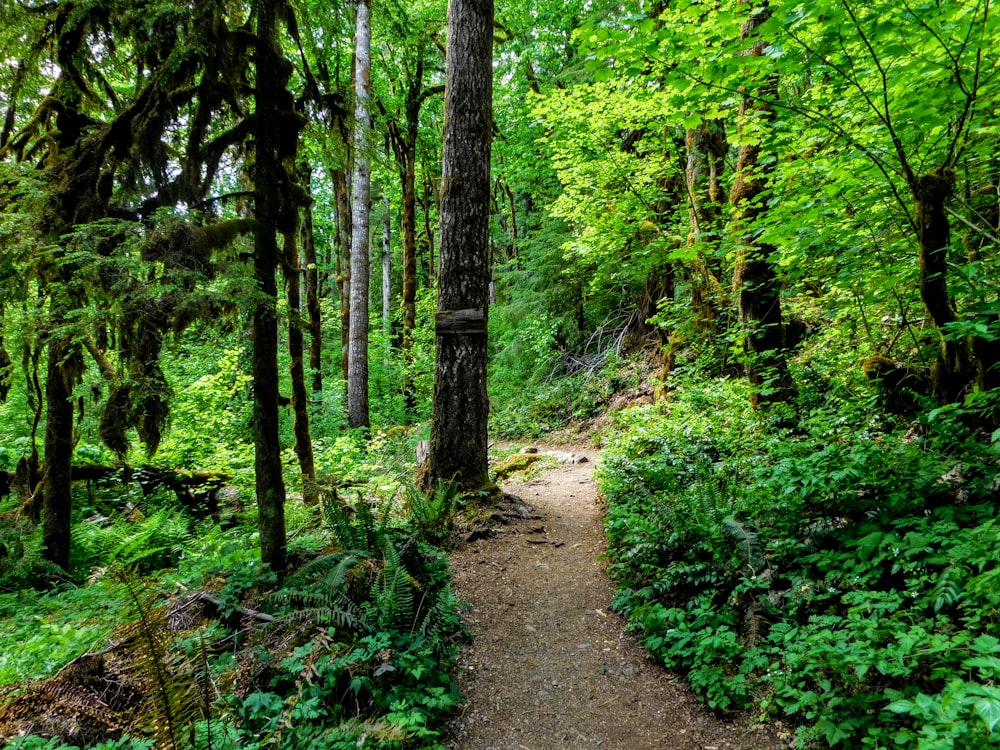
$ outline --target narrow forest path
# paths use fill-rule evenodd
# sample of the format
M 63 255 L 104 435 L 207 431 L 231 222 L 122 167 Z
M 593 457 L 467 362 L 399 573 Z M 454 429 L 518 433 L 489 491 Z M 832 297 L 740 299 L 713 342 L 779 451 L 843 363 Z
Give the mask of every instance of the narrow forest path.
M 601 518 L 593 472 L 599 455 L 589 448 L 540 447 L 586 457 L 586 462 L 564 463 L 522 483 L 504 487 L 533 507 L 530 519 L 513 522 L 491 538 L 474 541 L 453 555 L 456 588 L 461 599 L 471 607 L 464 617 L 474 639 L 460 657 L 458 683 L 467 700 L 464 710 L 451 724 L 448 747 L 454 750 L 555 750 L 566 748 L 617 750 L 760 750 L 783 747 L 771 732 L 723 722 L 704 709 L 679 681 L 651 662 L 633 637 L 623 632 L 624 620 L 609 610 L 613 589 L 600 556 L 604 551 Z

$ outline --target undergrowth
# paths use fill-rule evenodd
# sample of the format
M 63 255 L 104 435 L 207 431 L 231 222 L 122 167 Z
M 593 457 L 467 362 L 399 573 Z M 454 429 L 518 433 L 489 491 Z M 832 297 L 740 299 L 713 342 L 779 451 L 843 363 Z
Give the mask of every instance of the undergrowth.
M 666 407 L 631 410 L 619 416 L 621 430 L 606 452 L 599 482 L 607 500 L 610 568 L 618 583 L 615 605 L 644 637 L 646 647 L 670 668 L 684 672 L 709 706 L 720 711 L 747 709 L 762 717 L 785 717 L 797 725 L 798 746 L 956 748 L 1000 746 L 1000 623 L 996 612 L 1000 601 L 1000 525 L 997 521 L 998 445 L 969 426 L 969 414 L 961 408 L 927 412 L 915 423 L 894 425 L 865 399 L 832 387 L 800 406 L 795 428 L 780 428 L 748 410 L 744 384 L 689 381 L 678 387 Z
M 445 718 L 461 699 L 450 673 L 463 632 L 447 559 L 443 550 L 460 497 L 450 484 L 427 497 L 401 484 L 393 494 L 385 483 L 343 497 L 331 486 L 324 495 L 321 524 L 317 524 L 317 508 L 289 501 L 290 550 L 300 565 L 281 582 L 257 560 L 253 509 L 226 526 L 192 517 L 168 503 L 145 505 L 143 513 L 80 518 L 74 529 L 74 568 L 47 592 L 20 590 L 0 595 L 0 684 L 20 683 L 41 696 L 48 690 L 107 692 L 107 684 L 123 679 L 108 671 L 66 688 L 65 673 L 55 674 L 86 652 L 114 651 L 114 667 L 135 676 L 137 690 L 146 692 L 142 710 L 106 708 L 106 731 L 102 737 L 91 726 L 85 739 L 71 737 L 71 728 L 49 736 L 6 737 L 11 748 L 131 748 L 167 747 L 245 750 L 257 748 L 440 748 Z M 167 625 L 202 600 L 184 598 L 205 591 L 206 615 L 189 623 Z M 0 705 L 0 722 L 19 714 Z M 18 588 L 12 571 L 7 571 L 6 585 Z M 81 706 L 95 698 L 75 697 Z M 1 701 L 18 700 L 16 690 Z M 73 727 L 72 719 L 57 725 Z

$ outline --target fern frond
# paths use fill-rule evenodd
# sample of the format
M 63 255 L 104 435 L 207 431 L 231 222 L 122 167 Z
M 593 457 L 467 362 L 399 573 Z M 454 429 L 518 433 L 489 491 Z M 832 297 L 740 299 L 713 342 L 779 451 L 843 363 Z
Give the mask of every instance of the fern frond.
M 121 574 L 121 580 L 133 608 L 136 619 L 124 634 L 133 645 L 134 660 L 130 668 L 134 676 L 145 687 L 146 699 L 143 705 L 143 725 L 151 727 L 160 747 L 179 748 L 185 732 L 200 718 L 204 718 L 202 691 L 198 690 L 197 669 L 184 658 L 170 652 L 171 638 L 169 628 L 167 607 L 153 607 L 154 594 L 138 587 L 133 572 Z
M 725 519 L 722 524 L 723 531 L 728 538 L 735 541 L 737 548 L 737 553 L 741 561 L 750 568 L 751 572 L 755 574 L 763 570 L 766 564 L 760 553 L 761 549 L 761 543 L 759 534 L 734 518 L 730 517 Z
M 306 563 L 287 579 L 286 586 L 290 588 L 320 584 L 330 589 L 340 589 L 346 586 L 348 574 L 361 561 L 370 558 L 370 554 L 364 550 L 356 549 L 346 549 L 325 555 L 321 555 Z

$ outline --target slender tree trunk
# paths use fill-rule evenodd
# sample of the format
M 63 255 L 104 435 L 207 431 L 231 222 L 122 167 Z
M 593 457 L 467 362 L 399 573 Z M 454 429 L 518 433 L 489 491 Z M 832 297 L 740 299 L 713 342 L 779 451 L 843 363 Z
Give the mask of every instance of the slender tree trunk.
M 4 343 L 3 333 L 4 323 L 4 302 L 0 299 L 0 404 L 6 400 L 9 391 L 12 361 Z
M 414 337 L 416 326 L 416 302 L 417 280 L 416 242 L 415 141 L 412 149 L 407 141 L 403 152 L 404 162 L 401 167 L 402 205 L 401 230 L 403 252 L 402 261 L 402 288 L 403 324 L 402 340 L 404 373 L 402 388 L 407 410 L 412 411 L 415 407 L 415 392 L 411 375 Z
M 279 389 L 277 317 L 276 309 L 277 291 L 275 272 L 279 260 L 276 232 L 279 208 L 276 204 L 282 180 L 277 139 L 284 124 L 279 114 L 279 98 L 287 79 L 276 40 L 275 20 L 277 9 L 275 0 L 258 0 L 257 9 L 258 26 L 256 89 L 255 149 L 256 153 L 254 199 L 257 227 L 254 240 L 254 270 L 258 293 L 253 315 L 253 367 L 256 487 L 261 559 L 280 575 L 286 569 L 286 535 L 284 515 L 285 488 L 282 474 L 278 403 Z
M 435 253 L 434 228 L 431 219 L 431 210 L 432 206 L 440 207 L 440 199 L 438 191 L 434 189 L 433 181 L 430 176 L 426 175 L 423 183 L 424 201 L 424 231 L 426 239 L 428 258 L 428 287 L 432 288 L 436 285 L 437 270 L 435 263 Z
M 339 251 L 336 256 L 336 276 L 339 300 L 339 309 L 341 328 L 341 362 L 342 376 L 346 384 L 348 377 L 348 358 L 350 335 L 351 252 L 353 233 L 350 203 L 350 182 L 347 170 L 336 170 L 333 174 L 336 208 L 336 215 L 338 219 L 338 239 Z
M 769 177 L 773 172 L 773 163 L 763 158 L 763 143 L 775 117 L 771 102 L 777 99 L 778 79 L 770 74 L 763 83 L 758 96 L 743 95 L 740 103 L 738 131 L 739 148 L 735 180 L 731 193 L 738 247 L 733 282 L 741 323 L 744 331 L 748 378 L 754 387 L 751 399 L 755 407 L 763 403 L 787 401 L 793 393 L 784 354 L 784 329 L 780 297 L 780 284 L 772 258 L 777 248 L 759 241 L 755 222 L 766 214 L 766 195 Z M 765 3 L 755 7 L 742 29 L 742 38 L 755 40 L 744 54 L 748 56 L 763 56 L 767 44 L 758 37 L 757 29 L 771 16 Z
M 488 398 L 486 388 L 487 349 L 488 241 L 490 193 L 490 156 L 492 123 L 492 76 L 493 0 L 450 0 L 448 18 L 447 77 L 441 199 L 441 272 L 436 323 L 436 362 L 430 454 L 423 471 L 422 486 L 431 487 L 441 480 L 455 480 L 466 489 L 488 486 L 487 455 Z
M 286 298 L 288 307 L 288 344 L 292 395 L 291 400 L 294 417 L 293 431 L 295 438 L 294 449 L 299 462 L 302 481 L 303 500 L 310 504 L 318 503 L 318 492 L 315 480 L 315 468 L 308 413 L 308 395 L 305 379 L 303 331 L 306 325 L 302 317 L 300 304 L 301 296 L 299 269 L 299 256 L 294 232 L 287 232 L 284 242 Z
M 353 233 L 351 251 L 351 289 L 348 373 L 348 414 L 350 427 L 368 427 L 370 423 L 368 388 L 368 336 L 370 260 L 369 254 L 370 206 L 370 174 L 368 156 L 368 139 L 370 127 L 369 103 L 371 96 L 370 24 L 368 0 L 359 0 L 357 6 L 356 34 L 355 137 L 355 165 L 353 185 Z
M 320 302 L 320 287 L 311 202 L 304 207 L 302 237 L 306 306 L 308 317 L 308 328 L 310 335 L 310 367 L 312 378 L 311 386 L 314 393 L 322 392 L 322 326 Z M 310 166 L 306 165 L 303 172 L 307 190 L 310 177 Z
M 696 313 L 698 325 L 705 331 L 714 335 L 718 330 L 720 318 L 724 316 L 720 306 L 723 296 L 715 259 L 715 251 L 719 244 L 721 232 L 721 205 L 724 201 L 724 194 L 720 186 L 720 179 L 728 146 L 721 123 L 705 123 L 687 131 L 685 141 L 687 159 L 685 172 L 689 212 L 689 226 L 688 245 L 694 252 L 694 258 L 689 267 L 690 275 L 692 306 Z
M 383 333 L 385 341 L 385 349 L 384 356 L 386 365 L 388 365 L 390 351 L 391 321 L 391 294 L 392 290 L 391 279 L 391 206 L 388 194 L 383 196 L 384 215 L 383 220 L 382 255 L 382 317 Z
M 45 387 L 46 405 L 45 452 L 45 475 L 42 507 L 43 521 L 43 553 L 46 559 L 68 571 L 70 559 L 72 502 L 71 497 L 71 472 L 73 445 L 74 413 L 69 372 L 64 365 L 64 360 L 70 354 L 66 342 L 54 337 L 48 344 L 47 378 Z
M 521 270 L 521 264 L 519 252 L 519 240 L 515 199 L 514 192 L 504 180 L 502 187 L 508 202 L 510 228 L 511 234 L 511 248 L 509 258 L 514 260 L 516 270 Z

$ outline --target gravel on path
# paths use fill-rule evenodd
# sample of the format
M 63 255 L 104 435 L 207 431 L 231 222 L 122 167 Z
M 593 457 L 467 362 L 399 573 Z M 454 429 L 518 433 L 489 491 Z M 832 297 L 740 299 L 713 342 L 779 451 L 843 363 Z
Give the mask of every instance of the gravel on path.
M 785 747 L 774 727 L 754 727 L 721 721 L 698 702 L 680 680 L 653 663 L 632 635 L 624 632 L 624 620 L 610 611 L 612 585 L 605 571 L 601 513 L 593 473 L 598 454 L 588 448 L 564 447 L 552 453 L 566 461 L 525 482 L 504 487 L 533 508 L 529 518 L 511 522 L 491 538 L 475 540 L 453 554 L 456 590 L 470 608 L 464 618 L 474 642 L 463 649 L 459 664 L 458 683 L 467 700 L 463 712 L 453 720 L 447 746 L 452 750 L 555 750 L 566 748 L 621 750 L 763 750 Z

